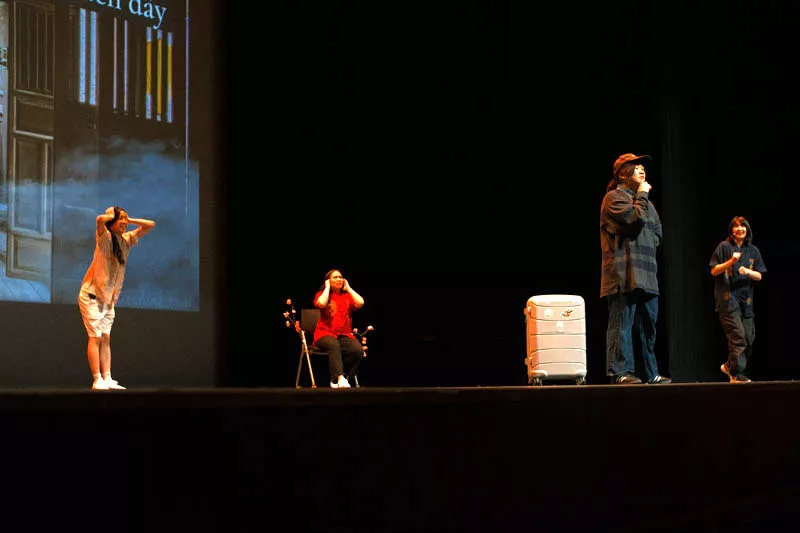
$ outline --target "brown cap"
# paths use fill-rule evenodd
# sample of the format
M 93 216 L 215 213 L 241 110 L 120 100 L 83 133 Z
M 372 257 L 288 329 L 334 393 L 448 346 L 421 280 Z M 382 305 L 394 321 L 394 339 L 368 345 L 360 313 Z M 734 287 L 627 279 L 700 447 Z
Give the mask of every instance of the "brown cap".
M 648 160 L 652 160 L 651 156 L 647 155 L 636 155 L 632 153 L 626 153 L 618 157 L 614 164 L 614 176 L 616 176 L 623 164 L 630 162 L 642 160 L 646 159 Z

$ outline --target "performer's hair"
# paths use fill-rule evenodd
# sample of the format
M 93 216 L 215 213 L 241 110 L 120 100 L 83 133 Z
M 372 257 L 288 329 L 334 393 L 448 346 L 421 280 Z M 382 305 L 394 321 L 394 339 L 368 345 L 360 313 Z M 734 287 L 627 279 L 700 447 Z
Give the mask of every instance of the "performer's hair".
M 324 290 L 325 286 L 325 281 L 330 279 L 333 273 L 336 272 L 340 272 L 341 274 L 341 270 L 337 269 L 332 269 L 325 273 L 325 275 L 323 281 L 318 290 L 320 291 Z
M 746 236 L 744 240 L 744 244 L 751 244 L 753 240 L 753 233 L 749 221 L 745 217 L 741 216 L 735 216 L 731 221 L 728 227 L 728 235 L 727 240 L 733 243 L 733 228 L 740 225 L 745 227 L 747 231 Z
M 642 164 L 638 161 L 633 161 L 631 162 L 627 162 L 623 164 L 609 182 L 607 186 L 607 192 L 612 190 L 616 188 L 620 181 L 630 178 L 638 164 Z
M 110 227 L 119 219 L 121 212 L 125 210 L 118 206 L 114 206 L 114 218 L 106 222 L 105 224 L 111 235 L 113 250 L 115 256 L 119 264 L 123 265 L 125 264 L 125 260 L 123 256 L 122 251 L 115 233 L 110 231 Z

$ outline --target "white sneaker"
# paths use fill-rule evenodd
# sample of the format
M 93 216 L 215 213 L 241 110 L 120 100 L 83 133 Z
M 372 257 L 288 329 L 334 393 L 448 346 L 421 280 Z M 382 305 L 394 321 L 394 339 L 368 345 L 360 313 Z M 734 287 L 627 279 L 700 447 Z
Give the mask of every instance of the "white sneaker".
M 109 378 L 104 379 L 108 389 L 117 390 L 126 390 L 126 387 L 119 385 L 117 381 L 109 377 Z
M 100 378 L 97 379 L 93 381 L 92 390 L 108 390 L 109 388 L 104 379 Z
M 334 389 L 338 388 L 339 387 L 338 383 L 331 381 L 330 383 L 330 387 Z
M 340 375 L 338 379 L 338 388 L 350 388 L 350 385 L 347 379 L 344 375 Z

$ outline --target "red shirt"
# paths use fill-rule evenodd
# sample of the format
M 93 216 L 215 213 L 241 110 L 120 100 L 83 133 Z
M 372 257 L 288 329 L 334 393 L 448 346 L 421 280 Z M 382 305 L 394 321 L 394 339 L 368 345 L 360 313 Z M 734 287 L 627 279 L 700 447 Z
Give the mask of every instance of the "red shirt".
M 342 293 L 330 291 L 328 304 L 325 308 L 320 309 L 321 313 L 320 317 L 315 329 L 313 341 L 315 343 L 322 337 L 328 335 L 336 337 L 344 335 L 351 338 L 355 338 L 352 332 L 352 311 L 354 308 L 353 296 L 349 293 Z M 318 291 L 314 298 L 314 302 L 316 302 L 322 291 Z

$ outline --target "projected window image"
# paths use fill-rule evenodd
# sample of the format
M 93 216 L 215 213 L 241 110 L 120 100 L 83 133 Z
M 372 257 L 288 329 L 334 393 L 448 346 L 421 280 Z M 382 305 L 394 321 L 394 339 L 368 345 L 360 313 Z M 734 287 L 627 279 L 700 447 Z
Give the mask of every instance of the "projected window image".
M 189 0 L 13 0 L 0 2 L 0 300 L 76 304 L 81 281 L 93 256 L 95 217 L 112 204 L 124 208 L 130 217 L 155 220 L 157 226 L 132 252 L 118 307 L 190 311 L 199 310 L 199 174 L 197 158 L 192 152 L 189 106 Z

